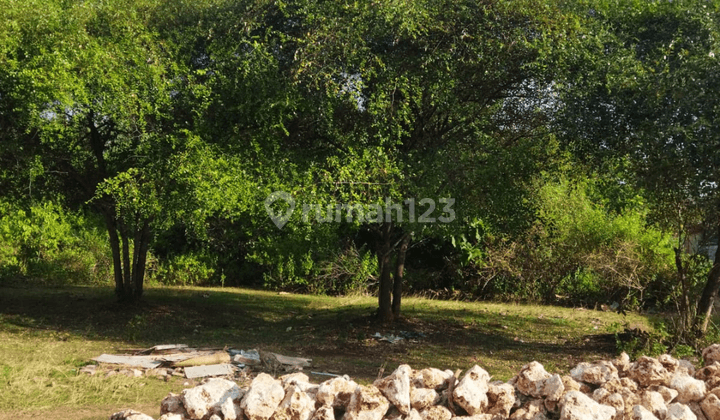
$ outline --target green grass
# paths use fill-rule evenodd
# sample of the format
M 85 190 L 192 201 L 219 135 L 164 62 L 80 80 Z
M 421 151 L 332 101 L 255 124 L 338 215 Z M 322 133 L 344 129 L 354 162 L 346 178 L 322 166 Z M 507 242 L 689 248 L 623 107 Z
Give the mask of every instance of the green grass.
M 284 294 L 243 289 L 149 288 L 141 303 L 127 307 L 116 303 L 111 288 L 72 288 L 0 288 L 0 419 L 9 412 L 16 419 L 21 411 L 53 412 L 53 419 L 62 408 L 103 407 L 107 412 L 90 414 L 89 418 L 106 418 L 114 411 L 128 407 L 159 406 L 160 399 L 170 391 L 177 392 L 183 388 L 184 379 L 178 377 L 166 382 L 153 378 L 88 376 L 77 372 L 91 357 L 128 348 L 142 348 L 164 343 L 185 343 L 191 346 L 231 347 L 242 349 L 260 348 L 292 356 L 308 357 L 314 359 L 314 371 L 348 374 L 361 382 L 372 382 L 383 365 L 387 373 L 403 362 L 417 368 L 466 369 L 477 363 L 497 379 L 508 380 L 525 364 L 533 360 L 541 361 L 550 372 L 565 372 L 579 362 L 611 357 L 615 354 L 614 333 L 628 324 L 651 329 L 646 317 L 633 314 L 624 317 L 615 313 L 542 306 L 447 301 L 407 298 L 403 301 L 403 320 L 391 326 L 378 325 L 371 320 L 377 301 L 371 297 L 330 297 Z M 425 337 L 393 345 L 371 338 L 376 332 L 397 334 L 401 331 L 421 332 Z M 318 383 L 327 377 L 312 377 Z

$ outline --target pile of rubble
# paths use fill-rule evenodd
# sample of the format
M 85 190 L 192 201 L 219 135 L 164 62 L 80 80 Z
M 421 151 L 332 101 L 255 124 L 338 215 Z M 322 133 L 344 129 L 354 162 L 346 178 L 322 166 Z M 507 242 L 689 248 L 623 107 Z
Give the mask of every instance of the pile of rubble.
M 526 365 L 509 382 L 492 381 L 489 374 L 479 366 L 475 366 L 460 377 L 460 372 L 428 368 L 417 371 L 403 364 L 390 375 L 377 381 L 372 385 L 359 385 L 347 377 L 335 377 L 316 386 L 302 373 L 292 373 L 276 379 L 264 372 L 256 376 L 247 390 L 239 388 L 235 382 L 219 378 L 207 379 L 202 385 L 184 390 L 180 395 L 170 394 L 161 403 L 161 420 L 336 420 L 450 420 L 455 418 L 462 420 L 720 420 L 720 343 L 703 350 L 705 367 L 696 371 L 691 363 L 665 355 L 655 358 L 641 357 L 633 363 L 625 353 L 615 360 L 579 364 L 565 376 L 548 373 L 538 361 Z M 111 420 L 152 420 L 150 416 L 131 410 L 112 414 Z

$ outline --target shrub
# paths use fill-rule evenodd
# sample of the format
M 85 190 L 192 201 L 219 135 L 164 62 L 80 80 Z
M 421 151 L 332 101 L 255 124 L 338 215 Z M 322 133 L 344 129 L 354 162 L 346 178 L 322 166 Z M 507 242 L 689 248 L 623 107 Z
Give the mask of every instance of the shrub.
M 201 252 L 199 253 L 188 253 L 171 256 L 161 261 L 157 261 L 154 257 L 148 258 L 151 262 L 148 272 L 148 280 L 151 284 L 156 283 L 167 285 L 178 285 L 182 286 L 201 285 L 208 285 L 213 284 L 224 285 L 224 276 L 220 275 L 216 272 L 217 258 Z
M 347 248 L 334 253 L 329 260 L 325 261 L 321 272 L 309 286 L 309 290 L 314 293 L 322 294 L 339 295 L 362 294 L 367 292 L 370 281 L 375 279 L 378 268 L 377 258 L 374 253 L 362 249 L 358 250 L 354 244 L 350 244 Z
M 36 203 L 26 208 L 6 202 L 0 201 L 0 276 L 0 280 L 23 279 L 49 284 L 105 284 L 111 280 L 112 260 L 106 233 L 100 221 L 81 212 L 72 212 L 51 201 Z
M 594 186 L 589 182 L 572 184 L 567 179 L 541 186 L 537 198 L 537 218 L 532 228 L 514 238 L 490 234 L 487 228 L 476 242 L 468 241 L 463 246 L 473 251 L 464 253 L 474 271 L 470 273 L 468 287 L 481 296 L 494 298 L 539 300 L 572 304 L 596 305 L 617 302 L 627 308 L 635 308 L 660 298 L 654 294 L 672 278 L 673 255 L 670 237 L 647 224 L 645 210 L 639 205 L 625 207 L 621 215 L 609 211 L 601 204 L 592 200 L 588 193 Z

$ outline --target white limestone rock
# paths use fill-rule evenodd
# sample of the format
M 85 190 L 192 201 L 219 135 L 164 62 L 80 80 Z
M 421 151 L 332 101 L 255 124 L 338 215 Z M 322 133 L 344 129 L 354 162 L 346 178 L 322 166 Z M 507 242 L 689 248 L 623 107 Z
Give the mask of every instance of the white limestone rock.
M 171 413 L 167 413 L 162 415 L 157 419 L 160 420 L 186 420 L 186 417 L 183 416 L 179 414 Z
M 547 414 L 542 400 L 538 399 L 531 401 L 527 404 L 513 412 L 511 416 L 510 415 L 510 420 L 548 420 Z
M 648 391 L 652 391 L 660 393 L 664 399 L 666 404 L 670 403 L 677 397 L 679 393 L 675 389 L 669 388 L 665 386 L 660 385 L 656 385 L 647 388 Z
M 606 405 L 600 404 L 584 394 L 577 391 L 570 391 L 564 395 L 560 403 L 560 420 L 613 420 L 616 414 L 615 408 Z
M 321 383 L 318 389 L 316 397 L 320 404 L 338 408 L 346 409 L 350 401 L 358 386 L 357 382 L 341 377 L 337 377 Z
M 657 359 L 645 356 L 641 356 L 637 361 L 632 364 L 628 372 L 628 376 L 639 384 L 644 387 L 655 385 L 668 385 L 670 377 L 669 373 L 661 363 Z
M 696 372 L 694 376 L 697 379 L 704 381 L 706 384 L 706 389 L 713 389 L 720 386 L 720 362 L 713 362 L 713 364 L 704 367 Z
M 393 405 L 404 415 L 408 415 L 411 407 L 410 400 L 410 377 L 412 370 L 409 365 L 400 365 L 392 374 L 384 378 L 377 380 L 374 384 Z
M 645 390 L 640 397 L 640 402 L 643 407 L 650 411 L 654 415 L 660 419 L 665 418 L 667 413 L 667 407 L 665 399 L 659 392 Z
M 678 391 L 678 395 L 675 399 L 675 402 L 681 403 L 698 402 L 704 398 L 706 393 L 706 387 L 705 382 L 694 378 L 685 374 L 680 373 L 672 376 L 669 387 Z
M 697 420 L 709 420 L 705 415 L 699 403 L 695 402 L 691 402 L 687 404 L 687 405 L 693 413 L 696 416 Z
M 143 413 L 139 412 L 135 410 L 130 409 L 114 413 L 110 418 L 110 420 L 154 420 L 153 418 Z
M 374 385 L 366 386 L 359 385 L 353 393 L 349 403 L 343 420 L 381 420 L 390 406 L 390 402 Z
M 708 366 L 711 365 L 715 362 L 720 362 L 720 344 L 714 344 L 702 350 L 702 355 L 704 362 L 704 366 Z
M 690 408 L 686 405 L 678 403 L 673 403 L 668 407 L 668 411 L 666 416 L 664 420 L 697 420 L 697 418 Z
M 515 379 L 515 385 L 522 394 L 535 397 L 543 397 L 544 381 L 552 376 L 544 369 L 543 365 L 535 361 L 534 361 L 522 367 Z
M 488 400 L 488 413 L 505 418 L 509 417 L 511 409 L 512 409 L 516 401 L 515 391 L 515 387 L 507 383 L 490 383 L 487 392 Z
M 232 401 L 240 400 L 243 395 L 243 391 L 233 382 L 225 379 L 217 378 L 211 378 L 201 385 L 188 389 L 183 390 L 181 394 L 182 403 L 190 419 L 199 420 L 207 416 L 219 412 L 222 404 L 228 399 Z
M 452 418 L 452 414 L 448 408 L 441 406 L 433 406 L 419 412 L 420 416 L 422 420 L 449 420 Z
M 592 398 L 597 402 L 601 404 L 609 406 L 615 408 L 616 412 L 615 420 L 622 420 L 625 409 L 625 404 L 624 399 L 621 394 L 617 393 L 610 393 L 607 389 L 603 388 L 599 388 L 594 391 Z
M 612 364 L 614 365 L 617 370 L 620 377 L 625 377 L 627 374 L 631 366 L 631 361 L 628 354 L 626 352 L 622 352 L 616 359 L 612 360 Z
M 410 397 L 411 407 L 419 411 L 420 411 L 434 405 L 438 404 L 440 401 L 440 396 L 436 390 L 431 388 L 417 388 L 411 387 Z
M 682 359 L 677 362 L 679 362 L 679 366 L 677 370 L 677 372 L 683 372 L 690 376 L 694 376 L 696 369 L 694 365 L 689 361 L 687 360 Z
M 659 420 L 657 416 L 654 415 L 651 411 L 647 410 L 644 406 L 640 405 L 635 405 L 632 410 L 632 420 Z
M 251 381 L 250 388 L 241 402 L 240 406 L 248 420 L 266 420 L 270 419 L 284 397 L 285 393 L 281 382 L 266 373 L 261 373 Z
M 331 406 L 323 405 L 315 411 L 311 419 L 312 420 L 335 420 L 334 410 Z
M 178 414 L 184 417 L 188 417 L 187 413 L 183 405 L 182 398 L 179 394 L 169 393 L 161 402 L 161 414 L 165 414 L 167 413 L 174 414 Z
M 618 370 L 611 362 L 604 361 L 600 361 L 592 364 L 588 363 L 581 363 L 571 370 L 570 375 L 577 381 L 596 385 L 600 385 L 613 379 L 619 379 Z
M 444 371 L 434 368 L 427 368 L 414 372 L 412 378 L 412 383 L 415 388 L 426 388 L 438 390 L 444 387 L 448 379 L 453 376 L 453 372 L 448 370 Z
M 316 400 L 313 395 L 303 391 L 301 387 L 296 384 L 292 384 L 288 386 L 284 399 L 282 400 L 272 416 L 272 420 L 310 420 L 315 411 L 315 406 Z
M 700 405 L 703 412 L 708 419 L 720 419 L 720 399 L 716 395 L 711 393 L 707 395 Z
M 453 402 L 464 409 L 470 416 L 477 414 L 481 414 L 488 407 L 488 399 L 487 394 L 490 377 L 488 373 L 483 369 L 476 365 L 467 372 L 455 387 L 453 391 Z

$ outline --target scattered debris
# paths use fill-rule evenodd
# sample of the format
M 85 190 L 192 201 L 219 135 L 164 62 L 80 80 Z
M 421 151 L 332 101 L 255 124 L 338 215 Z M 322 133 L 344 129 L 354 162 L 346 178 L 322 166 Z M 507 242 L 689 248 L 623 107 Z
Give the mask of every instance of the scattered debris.
M 312 359 L 286 356 L 269 352 L 262 352 L 263 359 L 259 350 L 213 349 L 201 349 L 191 348 L 184 344 L 169 344 L 154 346 L 148 349 L 135 349 L 127 350 L 130 354 L 115 355 L 111 354 L 103 354 L 90 360 L 103 364 L 117 365 L 117 368 L 111 368 L 105 376 L 109 377 L 119 373 L 132 377 L 146 376 L 159 377 L 167 381 L 173 376 L 179 376 L 188 378 L 215 377 L 213 376 L 231 377 L 237 373 L 244 375 L 240 370 L 250 367 L 272 373 L 298 371 L 312 366 Z M 91 364 L 79 369 L 82 374 L 94 375 L 100 371 L 108 370 L 100 367 L 96 364 Z
M 259 352 L 256 350 L 251 350 L 247 351 L 241 350 L 229 349 L 228 352 L 232 358 L 233 363 L 244 364 L 254 366 L 260 365 L 261 363 Z
M 394 334 L 389 334 L 384 336 L 382 335 L 378 332 L 377 331 L 373 337 L 378 339 L 378 341 L 383 341 L 388 342 L 391 344 L 395 344 L 399 342 L 404 339 L 403 337 L 392 335 Z

